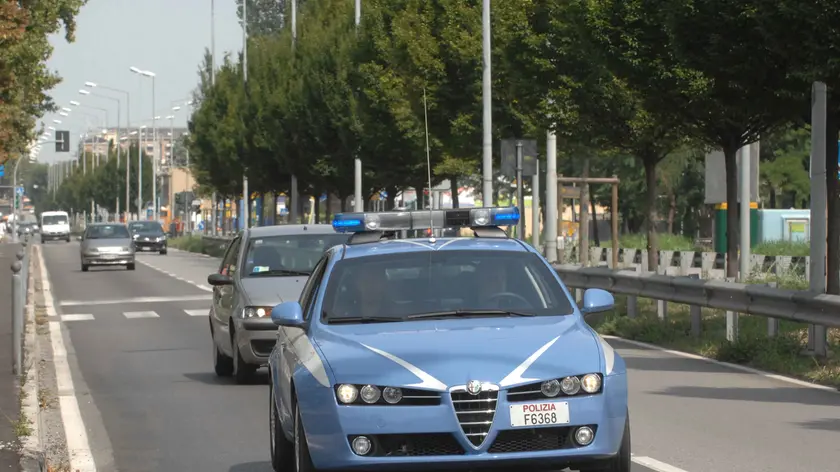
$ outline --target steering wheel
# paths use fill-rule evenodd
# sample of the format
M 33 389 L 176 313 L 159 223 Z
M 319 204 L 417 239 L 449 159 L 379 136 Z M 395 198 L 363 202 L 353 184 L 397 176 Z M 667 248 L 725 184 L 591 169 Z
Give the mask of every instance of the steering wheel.
M 490 296 L 488 300 L 494 301 L 498 301 L 505 298 L 510 299 L 514 299 L 522 302 L 525 306 L 530 307 L 531 303 L 521 295 L 511 292 L 501 292 Z

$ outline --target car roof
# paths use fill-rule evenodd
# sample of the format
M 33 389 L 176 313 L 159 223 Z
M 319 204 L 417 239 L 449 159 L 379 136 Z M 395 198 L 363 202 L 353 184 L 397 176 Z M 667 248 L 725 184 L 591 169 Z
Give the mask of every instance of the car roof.
M 88 222 L 87 227 L 98 226 L 127 226 L 123 223 L 115 222 L 95 222 L 93 223 L 89 223 Z
M 306 225 L 278 225 L 255 227 L 249 229 L 249 238 L 260 237 L 309 234 L 338 234 L 331 225 L 323 224 L 308 224 Z
M 474 250 L 483 250 L 517 252 L 535 252 L 530 247 L 515 239 L 489 238 L 465 237 L 456 237 L 454 238 L 422 238 L 385 240 L 377 242 L 345 245 L 344 258 L 355 258 L 376 255 L 416 252 Z

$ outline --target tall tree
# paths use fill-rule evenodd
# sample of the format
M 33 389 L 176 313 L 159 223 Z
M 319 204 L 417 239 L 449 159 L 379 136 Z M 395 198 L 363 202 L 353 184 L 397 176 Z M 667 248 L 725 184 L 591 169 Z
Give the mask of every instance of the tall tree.
M 248 30 L 249 36 L 260 36 L 269 35 L 279 32 L 283 27 L 288 0 L 247 0 L 247 8 Z M 240 25 L 242 25 L 244 0 L 235 0 L 237 5 L 237 15 L 239 19 Z

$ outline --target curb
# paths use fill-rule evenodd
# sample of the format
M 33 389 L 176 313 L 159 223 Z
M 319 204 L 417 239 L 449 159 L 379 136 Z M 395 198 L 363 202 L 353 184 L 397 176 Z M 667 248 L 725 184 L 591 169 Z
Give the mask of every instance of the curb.
M 40 251 L 40 247 L 33 245 L 30 250 L 27 297 L 24 347 L 26 370 L 25 382 L 22 389 L 25 395 L 21 402 L 21 415 L 27 418 L 31 428 L 31 434 L 21 440 L 20 466 L 22 472 L 44 472 L 46 468 L 46 460 L 43 447 L 41 410 L 39 402 L 39 366 L 41 358 L 35 315 L 35 294 L 33 270 L 38 270 L 33 258 L 33 252 Z

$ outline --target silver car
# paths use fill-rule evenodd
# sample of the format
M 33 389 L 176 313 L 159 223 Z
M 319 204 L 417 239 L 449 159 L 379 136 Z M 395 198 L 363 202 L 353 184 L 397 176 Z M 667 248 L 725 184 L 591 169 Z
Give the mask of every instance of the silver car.
M 91 266 L 107 266 L 120 265 L 124 266 L 129 270 L 135 270 L 135 249 L 132 237 L 126 225 L 117 223 L 94 223 L 88 225 L 81 239 L 80 250 L 81 270 L 86 273 Z
M 270 313 L 275 304 L 298 299 L 306 281 L 325 251 L 347 241 L 349 235 L 335 232 L 331 225 L 281 225 L 253 228 L 242 232 L 229 243 L 218 272 L 208 276 L 208 283 L 213 286 L 213 301 L 210 313 L 210 331 L 214 349 L 214 369 L 218 376 L 234 376 L 238 383 L 247 383 L 258 368 L 265 365 L 276 341 L 277 326 L 270 320 Z

